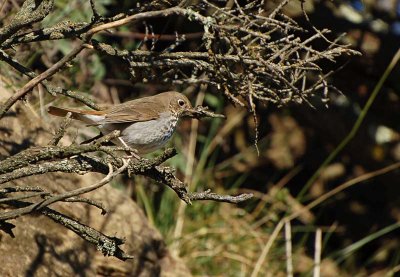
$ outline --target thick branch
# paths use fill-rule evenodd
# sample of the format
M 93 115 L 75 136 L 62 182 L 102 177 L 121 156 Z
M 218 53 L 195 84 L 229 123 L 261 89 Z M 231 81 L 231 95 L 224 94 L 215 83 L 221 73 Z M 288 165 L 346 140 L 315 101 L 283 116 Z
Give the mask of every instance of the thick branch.
M 81 145 L 73 145 L 65 147 L 63 146 L 56 146 L 34 147 L 28 149 L 23 151 L 0 162 L 0 173 L 5 173 L 34 164 L 38 162 L 46 160 L 61 159 L 71 157 L 75 155 L 82 154 L 90 152 L 99 151 L 108 151 L 112 149 L 112 147 L 105 147 L 100 145 L 94 144 L 85 144 Z
M 30 0 L 26 0 L 18 12 L 9 24 L 0 29 L 0 45 L 8 38 L 24 27 L 36 22 L 40 21 L 48 15 L 52 9 L 54 4 L 54 0 L 44 0 L 40 1 Z

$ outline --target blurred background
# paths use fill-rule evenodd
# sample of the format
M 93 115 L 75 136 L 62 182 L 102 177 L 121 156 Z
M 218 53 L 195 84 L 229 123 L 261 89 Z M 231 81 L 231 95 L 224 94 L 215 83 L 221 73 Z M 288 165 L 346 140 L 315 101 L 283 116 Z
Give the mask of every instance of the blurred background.
M 132 76 L 126 65 L 111 57 L 85 52 L 62 74 L 55 75 L 52 80 L 64 87 L 91 97 L 97 103 L 110 105 L 172 89 L 180 91 L 189 97 L 193 104 L 202 104 L 227 116 L 226 120 L 214 119 L 182 122 L 171 144 L 178 149 L 179 154 L 168 162 L 193 191 L 211 188 L 215 192 L 226 194 L 253 192 L 255 196 L 252 200 L 236 205 L 211 202 L 196 202 L 188 207 L 179 201 L 173 192 L 142 177 L 114 181 L 113 186 L 127 192 L 144 210 L 148 219 L 163 235 L 173 253 L 183 259 L 195 276 L 249 276 L 257 270 L 260 276 L 272 275 L 285 276 L 287 268 L 287 240 L 292 242 L 293 271 L 298 276 L 311 276 L 314 268 L 315 240 L 317 229 L 322 231 L 321 276 L 394 276 L 400 268 L 400 170 L 394 170 L 368 177 L 370 173 L 400 161 L 400 67 L 396 66 L 383 85 L 378 87 L 379 93 L 366 115 L 361 112 L 400 45 L 400 1 L 393 0 L 339 1 L 305 1 L 305 6 L 311 22 L 319 29 L 330 28 L 332 39 L 346 32 L 342 40 L 361 52 L 362 56 L 341 58 L 335 63 L 319 64 L 328 70 L 340 69 L 330 77 L 330 82 L 342 92 L 331 91 L 327 105 L 319 99 L 311 100 L 312 106 L 305 104 L 280 107 L 258 103 L 257 110 L 259 129 L 258 155 L 255 146 L 255 126 L 252 114 L 243 108 L 235 107 L 213 88 L 205 85 L 172 85 L 152 80 L 147 76 Z M 177 46 L 177 51 L 193 51 L 201 45 L 202 27 L 181 18 L 151 20 L 143 24 L 124 26 L 114 32 L 102 33 L 99 39 L 121 49 L 147 49 L 153 47 L 151 41 L 143 41 L 148 25 L 155 34 L 162 34 L 155 45 L 154 51 L 165 49 L 175 41 L 175 32 L 186 35 L 186 40 Z M 41 71 L 71 50 L 71 41 L 61 40 L 28 44 L 17 53 L 26 66 Z M 89 21 L 91 16 L 88 1 L 56 1 L 56 10 L 42 23 L 49 26 L 66 18 L 76 21 Z M 74 106 L 80 105 L 65 98 L 37 94 L 29 100 L 36 111 L 46 118 L 45 105 Z M 100 13 L 107 17 L 135 7 L 137 1 L 96 0 Z M 327 158 L 351 131 L 354 124 L 362 116 L 366 116 L 354 137 L 314 179 L 312 177 Z M 308 25 L 297 1 L 291 1 L 285 8 L 286 13 L 303 25 Z M 70 131 L 79 142 L 95 133 L 91 128 L 84 128 L 78 123 Z M 345 183 L 361 177 L 366 179 L 326 199 L 320 198 Z M 275 234 L 284 217 L 299 213 L 290 223 L 290 239 L 284 232 L 288 225 Z M 4 79 L 23 81 L 17 72 L 6 70 L 2 64 L 0 71 Z M 2 5 L 0 21 L 16 6 Z M 317 198 L 322 200 L 312 209 L 301 210 Z M 17 7 L 22 1 L 14 1 Z

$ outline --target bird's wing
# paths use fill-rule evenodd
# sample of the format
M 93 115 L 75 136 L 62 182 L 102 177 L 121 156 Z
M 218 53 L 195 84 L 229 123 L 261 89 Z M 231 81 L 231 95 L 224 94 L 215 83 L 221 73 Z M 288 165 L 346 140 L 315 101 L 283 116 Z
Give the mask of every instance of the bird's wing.
M 163 104 L 158 101 L 156 101 L 151 97 L 147 97 L 148 99 L 143 98 L 130 101 L 124 103 L 116 106 L 110 109 L 106 115 L 104 120 L 100 121 L 99 124 L 111 123 L 119 123 L 140 122 L 152 120 L 159 118 L 160 114 L 163 109 Z

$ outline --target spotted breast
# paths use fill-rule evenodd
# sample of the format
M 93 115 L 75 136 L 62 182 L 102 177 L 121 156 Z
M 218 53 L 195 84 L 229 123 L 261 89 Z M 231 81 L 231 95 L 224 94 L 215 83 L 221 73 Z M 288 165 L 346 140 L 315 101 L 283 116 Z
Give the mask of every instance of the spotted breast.
M 148 153 L 160 148 L 166 144 L 172 136 L 176 128 L 178 121 L 178 117 L 172 116 L 167 112 L 159 115 L 161 116 L 156 119 L 148 121 L 131 123 L 124 126 L 120 124 L 105 124 L 98 126 L 101 131 L 108 134 L 110 130 L 121 129 L 121 139 L 128 145 L 133 148 L 138 150 L 140 154 Z M 115 141 L 116 144 L 121 144 L 116 141 Z

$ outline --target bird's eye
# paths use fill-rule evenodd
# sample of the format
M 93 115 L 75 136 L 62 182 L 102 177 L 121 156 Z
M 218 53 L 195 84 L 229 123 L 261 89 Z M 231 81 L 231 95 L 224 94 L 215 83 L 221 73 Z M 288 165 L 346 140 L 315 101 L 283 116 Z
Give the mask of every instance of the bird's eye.
M 179 106 L 183 107 L 185 105 L 185 101 L 181 99 L 179 99 L 178 102 Z

